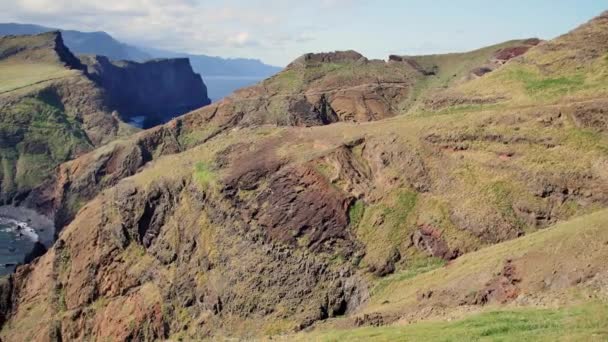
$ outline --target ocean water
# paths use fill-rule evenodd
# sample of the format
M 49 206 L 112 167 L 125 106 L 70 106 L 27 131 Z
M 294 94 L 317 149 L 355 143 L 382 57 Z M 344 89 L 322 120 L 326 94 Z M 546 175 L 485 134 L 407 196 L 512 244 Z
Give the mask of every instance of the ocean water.
M 204 76 L 204 81 L 207 87 L 208 95 L 212 102 L 216 102 L 231 94 L 238 89 L 253 85 L 264 79 L 264 77 L 257 76 L 251 77 L 220 76 Z M 146 115 L 142 115 L 138 116 L 129 117 L 128 125 L 129 124 L 138 128 L 147 128 L 143 126 L 150 125 L 150 123 L 146 123 Z
M 223 76 L 203 76 L 203 79 L 207 87 L 208 93 L 208 97 L 214 102 L 218 101 L 234 92 L 235 90 L 255 84 L 264 79 L 266 77 L 245 77 Z
M 33 248 L 36 241 L 40 238 L 33 228 L 29 227 L 26 223 L 2 217 L 0 217 L 0 276 L 5 275 L 12 272 L 17 264 L 22 263 L 25 257 Z M 20 224 L 22 228 L 18 228 Z

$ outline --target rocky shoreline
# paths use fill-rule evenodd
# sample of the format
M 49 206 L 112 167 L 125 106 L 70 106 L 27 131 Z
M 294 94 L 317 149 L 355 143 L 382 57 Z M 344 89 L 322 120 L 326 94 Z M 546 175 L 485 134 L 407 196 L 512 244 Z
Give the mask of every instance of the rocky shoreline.
M 23 223 L 23 229 L 31 228 L 38 237 L 38 241 L 46 247 L 50 247 L 54 241 L 54 235 L 55 229 L 53 221 L 49 218 L 36 212 L 34 210 L 22 207 L 8 206 L 0 206 L 0 218 L 9 219 Z
M 53 221 L 47 217 L 41 215 L 30 209 L 20 207 L 8 206 L 0 206 L 0 224 L 4 235 L 2 243 L 3 247 L 1 252 L 2 260 L 0 263 L 0 275 L 4 274 L 11 273 L 18 264 L 30 262 L 37 257 L 45 253 L 48 248 L 53 244 L 55 231 Z

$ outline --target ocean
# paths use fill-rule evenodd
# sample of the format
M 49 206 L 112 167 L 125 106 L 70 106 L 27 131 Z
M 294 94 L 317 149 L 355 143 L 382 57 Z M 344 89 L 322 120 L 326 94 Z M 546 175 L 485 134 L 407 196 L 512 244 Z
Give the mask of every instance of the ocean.
M 225 76 L 203 76 L 203 79 L 207 87 L 208 93 L 208 97 L 214 102 L 218 101 L 234 92 L 235 90 L 255 84 L 264 79 L 266 77 L 247 77 Z
M 38 241 L 48 249 L 53 244 L 55 231 L 53 221 L 49 218 L 41 215 L 27 208 L 8 206 L 0 206 L 0 276 L 13 272 L 17 264 L 23 263 L 26 256 L 31 253 Z
M 22 263 L 26 255 L 33 249 L 35 241 L 38 241 L 38 236 L 33 229 L 28 227 L 19 229 L 19 225 L 26 227 L 25 223 L 2 217 L 0 217 L 0 276 L 5 275 L 12 272 L 18 263 Z

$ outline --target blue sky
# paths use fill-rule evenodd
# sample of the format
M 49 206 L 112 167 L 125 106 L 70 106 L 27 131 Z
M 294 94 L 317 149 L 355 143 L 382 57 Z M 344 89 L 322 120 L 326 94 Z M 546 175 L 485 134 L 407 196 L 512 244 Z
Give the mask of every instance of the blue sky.
M 349 49 L 357 50 L 368 57 L 385 59 L 389 54 L 421 54 L 465 51 L 515 38 L 537 37 L 549 39 L 572 29 L 608 9 L 608 0 L 541 0 L 531 1 L 515 0 L 494 2 L 475 0 L 448 1 L 388 0 L 296 0 L 171 0 L 0 0 L 0 21 L 32 23 L 69 29 L 109 32 L 118 39 L 131 43 L 186 52 L 233 57 L 259 58 L 268 63 L 283 66 L 303 53 Z

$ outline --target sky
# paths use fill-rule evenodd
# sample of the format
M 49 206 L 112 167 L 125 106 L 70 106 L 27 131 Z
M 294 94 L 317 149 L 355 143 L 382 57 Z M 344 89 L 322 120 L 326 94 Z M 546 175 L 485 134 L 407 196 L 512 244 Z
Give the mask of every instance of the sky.
M 283 66 L 304 53 L 353 49 L 370 58 L 386 59 L 389 54 L 425 54 L 466 51 L 512 39 L 534 37 L 551 39 L 572 29 L 608 9 L 608 0 L 511 0 L 507 1 L 455 0 L 256 0 L 0 0 L 0 22 L 28 23 L 67 29 L 108 32 L 117 39 L 131 44 L 175 51 L 226 57 L 256 58 L 273 65 Z

